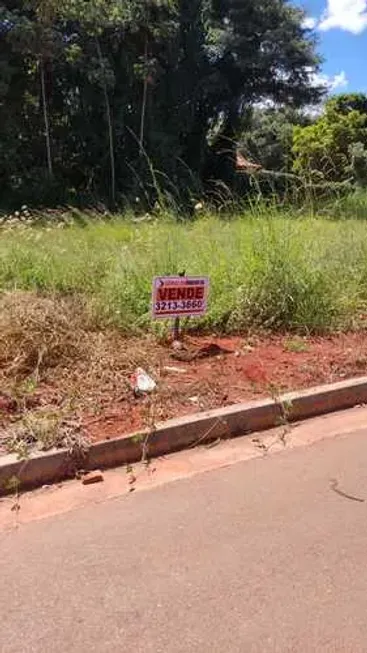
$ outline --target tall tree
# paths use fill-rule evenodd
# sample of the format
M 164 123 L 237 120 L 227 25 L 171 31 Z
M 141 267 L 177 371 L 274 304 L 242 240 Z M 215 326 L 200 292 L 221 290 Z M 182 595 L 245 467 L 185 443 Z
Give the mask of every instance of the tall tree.
M 294 171 L 312 182 L 320 181 L 341 182 L 354 179 L 362 183 L 366 183 L 367 139 L 367 96 L 342 95 L 331 99 L 326 103 L 324 112 L 314 124 L 306 127 L 295 127 L 293 148 L 294 160 Z
M 310 84 L 310 72 L 318 69 L 319 59 L 315 51 L 315 37 L 302 27 L 303 12 L 283 0 L 216 0 L 218 26 L 221 32 L 218 56 L 216 64 L 223 79 L 221 101 L 218 107 L 218 118 L 222 124 L 215 146 L 216 151 L 234 150 L 234 144 L 241 126 L 241 118 L 252 104 L 261 100 L 269 99 L 292 108 L 319 101 L 323 90 Z
M 54 28 L 54 22 L 56 14 L 56 5 L 55 0 L 32 0 L 28 3 L 10 2 L 8 10 L 4 5 L 0 11 L 0 20 L 5 28 L 5 38 L 11 46 L 13 57 L 17 53 L 22 62 L 21 73 L 29 76 L 31 81 L 28 85 L 28 91 L 35 92 L 33 84 L 34 80 L 38 79 L 39 97 L 38 102 L 42 115 L 47 167 L 49 177 L 53 178 L 53 162 L 52 158 L 50 126 L 48 103 L 48 92 L 51 86 L 51 74 L 52 60 L 58 56 L 62 47 L 62 41 L 61 37 Z
M 260 99 L 271 97 L 279 102 L 296 106 L 316 100 L 320 93 L 310 85 L 310 73 L 319 66 L 311 33 L 302 29 L 303 14 L 284 0 L 81 0 L 4 0 L 0 7 L 0 69 L 3 73 L 0 89 L 0 118 L 4 127 L 0 136 L 0 171 L 3 193 L 45 202 L 65 198 L 83 201 L 109 198 L 111 206 L 124 199 L 143 195 L 148 202 L 155 200 L 158 185 L 178 199 L 187 199 L 206 177 L 222 178 L 223 168 L 216 152 L 226 150 L 227 163 L 233 168 L 233 150 L 249 108 Z M 43 163 L 58 182 L 51 185 L 53 196 L 46 196 L 47 187 L 39 173 Z M 14 153 L 10 166 L 5 155 L 9 151 Z
M 53 25 L 55 21 L 57 13 L 57 5 L 56 0 L 33 0 L 33 3 L 36 16 L 36 32 L 38 44 L 38 65 L 40 78 L 42 105 L 46 146 L 48 174 L 51 179 L 53 178 L 53 166 L 51 146 L 51 141 L 46 80 L 46 69 L 51 67 L 50 61 L 53 55 Z
M 249 159 L 261 165 L 264 169 L 282 172 L 291 172 L 293 161 L 292 147 L 293 143 L 293 130 L 295 125 L 304 126 L 312 124 L 312 119 L 304 112 L 284 107 L 254 107 L 248 120 L 248 124 L 241 134 L 239 141 L 239 148 Z

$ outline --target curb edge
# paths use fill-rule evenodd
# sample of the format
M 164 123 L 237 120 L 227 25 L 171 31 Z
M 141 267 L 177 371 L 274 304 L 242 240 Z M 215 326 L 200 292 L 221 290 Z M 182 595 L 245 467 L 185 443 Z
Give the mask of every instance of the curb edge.
M 147 455 L 151 458 L 167 454 L 219 438 L 228 438 L 268 429 L 283 423 L 293 422 L 367 403 L 367 377 L 363 377 L 285 394 L 276 399 L 268 399 L 233 405 L 171 420 L 157 425 L 154 431 L 143 431 L 92 444 L 84 457 L 77 459 L 69 450 L 58 450 L 34 455 L 25 460 L 18 460 L 15 455 L 5 456 L 0 462 L 0 496 L 15 490 L 11 486 L 11 479 L 15 479 L 20 490 L 29 489 L 74 477 L 78 468 L 88 471 L 98 468 L 107 468 L 137 462 Z

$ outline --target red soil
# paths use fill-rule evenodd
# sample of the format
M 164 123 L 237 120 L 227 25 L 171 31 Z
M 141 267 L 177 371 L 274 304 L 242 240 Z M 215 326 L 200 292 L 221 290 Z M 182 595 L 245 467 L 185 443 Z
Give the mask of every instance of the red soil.
M 284 337 L 250 338 L 233 337 L 221 338 L 202 338 L 188 339 L 189 351 L 198 351 L 212 342 L 232 352 L 189 361 L 176 360 L 170 347 L 157 347 L 150 363 L 148 351 L 146 368 L 157 382 L 157 389 L 152 395 L 136 398 L 131 390 L 124 391 L 119 401 L 112 400 L 106 395 L 100 400 L 103 407 L 99 415 L 83 412 L 83 427 L 92 440 L 111 438 L 152 425 L 165 419 L 266 396 L 276 396 L 283 392 L 336 381 L 365 374 L 367 369 L 367 334 L 361 332 L 334 336 L 327 338 L 299 338 L 291 336 Z

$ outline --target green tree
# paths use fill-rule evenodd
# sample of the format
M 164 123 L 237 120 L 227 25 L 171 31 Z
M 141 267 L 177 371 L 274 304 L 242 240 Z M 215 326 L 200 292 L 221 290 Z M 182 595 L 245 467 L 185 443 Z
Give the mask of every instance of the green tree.
M 293 129 L 295 125 L 306 126 L 312 122 L 308 116 L 301 111 L 289 109 L 285 107 L 275 108 L 277 107 L 265 108 L 255 107 L 250 117 L 248 126 L 241 135 L 239 142 L 239 148 L 249 159 L 261 165 L 264 169 L 282 172 L 291 172 L 293 163 L 293 155 L 292 151 L 293 141 Z
M 294 171 L 311 182 L 329 181 L 334 182 L 340 182 L 357 179 L 361 182 L 363 175 L 363 161 L 367 144 L 367 112 L 359 110 L 353 107 L 365 108 L 363 96 L 358 96 L 356 105 L 356 96 L 343 96 L 332 98 L 326 103 L 324 112 L 314 124 L 306 127 L 295 126 L 294 131 L 293 153 L 295 158 L 293 166 Z
M 317 69 L 319 61 L 315 51 L 315 40 L 310 32 L 302 28 L 303 13 L 283 0 L 230 0 L 222 1 L 218 0 L 217 5 L 220 31 L 221 55 L 218 60 L 218 65 L 223 81 L 222 92 L 218 108 L 217 120 L 221 120 L 222 125 L 214 146 L 216 152 L 228 150 L 233 162 L 234 143 L 237 139 L 242 128 L 242 118 L 254 103 L 268 99 L 290 107 L 297 107 L 318 101 L 323 91 L 310 83 L 310 72 Z M 224 166 L 221 159 L 220 166 Z
M 101 44 L 101 36 L 107 30 L 122 28 L 129 15 L 129 2 L 126 7 L 113 0 L 89 0 L 86 4 L 79 0 L 61 0 L 60 15 L 66 23 L 77 22 L 79 29 L 83 30 L 84 46 L 89 42 L 89 50 L 95 48 L 95 54 L 90 57 L 88 75 L 102 90 L 105 113 L 105 118 L 107 125 L 107 134 L 110 168 L 110 202 L 113 209 L 116 205 L 116 172 L 115 159 L 114 130 L 109 93 L 113 90 L 115 81 L 113 70 L 110 65 L 108 57 L 103 54 Z M 75 62 L 82 53 L 82 46 L 75 44 L 71 52 L 71 57 Z
M 22 85 L 24 89 L 24 98 L 23 115 L 26 121 L 30 119 L 32 110 L 38 106 L 42 114 L 43 126 L 43 135 L 45 139 L 47 168 L 49 177 L 53 178 L 53 168 L 48 101 L 48 90 L 51 85 L 51 72 L 52 60 L 58 56 L 62 47 L 62 40 L 53 27 L 55 11 L 53 0 L 39 0 L 22 5 L 19 1 L 10 3 L 11 10 L 3 6 L 0 10 L 0 20 L 3 27 L 4 42 L 10 45 L 12 51 L 6 50 L 10 60 L 18 59 L 18 70 L 14 74 L 23 77 L 21 84 L 18 76 L 18 90 Z M 8 87 L 9 94 L 16 89 Z
M 297 106 L 316 100 L 321 94 L 309 84 L 310 71 L 318 69 L 314 38 L 302 26 L 303 14 L 283 0 L 156 0 L 5 0 L 0 6 L 0 118 L 2 125 L 0 140 L 0 180 L 3 197 L 39 202 L 110 200 L 111 205 L 138 195 L 146 198 L 147 203 L 155 202 L 158 185 L 179 200 L 187 200 L 207 178 L 221 178 L 225 173 L 218 152 L 225 151 L 226 162 L 233 173 L 234 142 L 242 131 L 244 117 L 255 102 L 267 98 Z M 44 184 L 44 169 L 53 180 L 52 184 Z
M 329 113 L 334 111 L 339 114 L 347 114 L 353 110 L 363 113 L 367 114 L 367 96 L 362 93 L 348 93 L 336 95 L 329 99 L 327 106 L 327 109 Z

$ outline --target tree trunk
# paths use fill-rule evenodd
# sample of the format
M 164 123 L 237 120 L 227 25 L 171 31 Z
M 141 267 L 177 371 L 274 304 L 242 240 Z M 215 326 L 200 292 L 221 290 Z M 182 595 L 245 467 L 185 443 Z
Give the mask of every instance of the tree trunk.
M 47 158 L 47 164 L 48 174 L 51 180 L 53 177 L 53 165 L 52 160 L 51 145 L 50 132 L 48 110 L 46 93 L 45 82 L 45 74 L 44 61 L 42 56 L 39 61 L 41 88 L 43 113 L 45 133 L 46 146 Z
M 145 66 L 144 81 L 143 94 L 141 111 L 140 130 L 139 140 L 140 152 L 140 156 L 142 155 L 143 151 L 144 138 L 145 120 L 147 100 L 148 78 L 147 69 L 146 71 L 147 66 L 148 46 L 148 40 L 147 35 L 145 40 L 144 57 L 144 68 Z
M 110 162 L 111 184 L 111 200 L 112 208 L 115 208 L 116 204 L 116 182 L 115 159 L 114 149 L 113 128 L 111 115 L 111 111 L 106 81 L 104 64 L 100 44 L 98 39 L 96 36 L 96 44 L 98 56 L 103 75 L 102 76 L 103 92 L 104 96 L 106 116 L 108 127 L 109 152 Z

